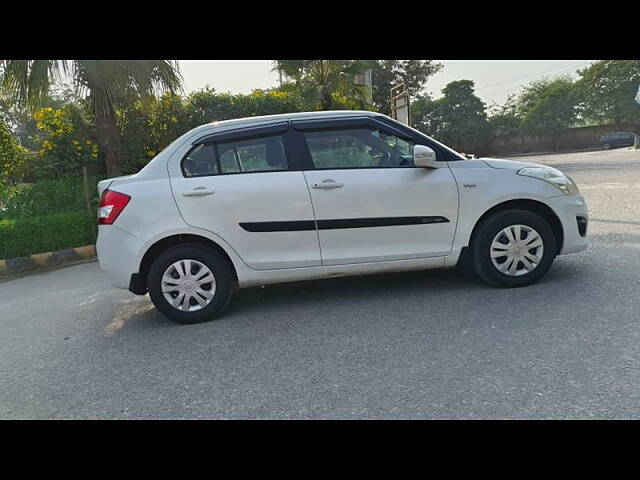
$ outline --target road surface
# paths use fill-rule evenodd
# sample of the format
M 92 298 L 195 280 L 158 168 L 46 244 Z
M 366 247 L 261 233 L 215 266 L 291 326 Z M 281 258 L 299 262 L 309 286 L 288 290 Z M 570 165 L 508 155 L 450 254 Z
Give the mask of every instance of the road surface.
M 316 281 L 248 290 L 238 294 L 221 320 L 193 326 L 179 326 L 162 317 L 146 298 L 113 289 L 95 262 L 0 282 L 0 418 L 398 418 L 640 418 L 640 152 L 627 150 L 518 158 L 553 165 L 573 176 L 590 205 L 590 248 L 582 253 L 559 257 L 545 279 L 531 287 L 507 290 L 495 289 L 457 271 L 419 272 Z

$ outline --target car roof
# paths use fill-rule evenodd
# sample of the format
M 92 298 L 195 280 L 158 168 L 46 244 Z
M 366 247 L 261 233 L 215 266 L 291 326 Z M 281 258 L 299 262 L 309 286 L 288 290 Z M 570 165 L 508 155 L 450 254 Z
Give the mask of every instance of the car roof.
M 219 121 L 212 122 L 205 125 L 218 127 L 239 126 L 247 124 L 265 123 L 276 123 L 280 121 L 323 118 L 355 117 L 370 116 L 382 116 L 379 113 L 370 111 L 360 110 L 332 110 L 330 111 L 316 111 L 278 114 L 272 115 L 248 117 Z

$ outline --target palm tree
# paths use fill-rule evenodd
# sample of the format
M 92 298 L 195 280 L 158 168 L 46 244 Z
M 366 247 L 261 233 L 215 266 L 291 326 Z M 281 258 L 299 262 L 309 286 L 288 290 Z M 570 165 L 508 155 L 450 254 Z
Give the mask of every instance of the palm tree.
M 94 116 L 98 143 L 104 155 L 108 174 L 112 176 L 121 174 L 121 144 L 119 131 L 116 121 L 116 108 L 138 98 L 160 94 L 167 91 L 175 92 L 181 89 L 181 78 L 176 61 L 164 60 L 2 60 L 0 64 L 3 73 L 2 86 L 11 97 L 22 105 L 32 109 L 41 105 L 53 83 L 70 76 L 78 94 L 87 99 L 91 112 Z
M 273 69 L 285 74 L 288 80 L 284 87 L 291 86 L 296 90 L 306 102 L 320 107 L 321 110 L 330 110 L 334 105 L 334 93 L 358 102 L 362 109 L 367 104 L 370 96 L 369 87 L 355 83 L 357 75 L 363 73 L 369 66 L 367 61 L 347 60 L 277 60 Z

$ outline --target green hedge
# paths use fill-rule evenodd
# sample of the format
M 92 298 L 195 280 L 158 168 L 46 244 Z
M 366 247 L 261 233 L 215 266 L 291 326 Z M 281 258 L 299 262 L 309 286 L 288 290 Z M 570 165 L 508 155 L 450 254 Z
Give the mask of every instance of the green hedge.
M 25 184 L 14 187 L 0 187 L 0 220 L 7 219 L 11 220 L 21 218 L 43 217 L 53 213 L 78 213 L 87 211 L 83 176 L 71 176 L 52 180 L 42 180 L 32 184 Z M 98 201 L 97 182 L 105 177 L 90 176 L 87 180 L 90 206 L 92 210 L 97 209 Z
M 0 259 L 5 259 L 33 254 L 46 252 L 87 245 L 95 243 L 96 218 L 85 211 L 78 213 L 61 213 L 35 217 L 25 217 L 9 220 L 0 220 Z
M 96 186 L 101 177 L 88 177 L 89 207 L 87 207 L 83 176 L 74 176 L 53 180 L 45 180 L 34 183 L 15 186 L 0 185 L 0 259 L 5 259 L 87 245 L 95 243 L 98 196 Z

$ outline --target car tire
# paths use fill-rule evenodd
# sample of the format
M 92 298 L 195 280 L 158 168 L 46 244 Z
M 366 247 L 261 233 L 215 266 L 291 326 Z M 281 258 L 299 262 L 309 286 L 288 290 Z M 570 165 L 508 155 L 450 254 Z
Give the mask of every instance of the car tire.
M 603 146 L 604 151 L 605 150 L 609 150 L 611 147 L 611 145 L 607 143 L 606 142 Z
M 169 319 L 182 324 L 193 324 L 211 320 L 220 314 L 226 307 L 231 299 L 234 289 L 234 279 L 231 267 L 226 259 L 218 252 L 199 244 L 185 244 L 170 248 L 157 257 L 151 266 L 148 277 L 148 286 L 150 298 L 157 309 Z
M 540 279 L 549 269 L 557 253 L 556 238 L 550 226 L 541 216 L 526 210 L 513 209 L 496 213 L 482 222 L 478 227 L 472 239 L 472 259 L 475 272 L 483 280 L 493 286 L 508 288 L 530 285 Z M 519 233 L 520 239 L 516 238 Z

